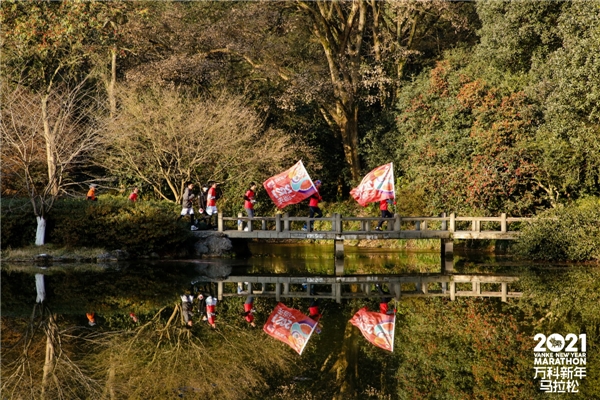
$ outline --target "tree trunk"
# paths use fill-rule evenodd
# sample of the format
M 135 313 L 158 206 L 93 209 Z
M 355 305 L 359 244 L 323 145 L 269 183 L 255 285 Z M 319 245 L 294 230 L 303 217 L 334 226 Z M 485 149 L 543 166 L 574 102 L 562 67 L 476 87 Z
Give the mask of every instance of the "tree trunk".
M 358 182 L 361 178 L 360 163 L 358 152 L 358 108 L 357 93 L 360 83 L 361 50 L 363 38 L 365 31 L 367 10 L 365 0 L 360 0 L 346 3 L 339 1 L 318 1 L 314 2 L 298 1 L 298 5 L 311 19 L 313 23 L 313 34 L 322 46 L 329 69 L 335 107 L 329 107 L 322 103 L 322 108 L 327 111 L 339 130 L 343 144 L 345 159 L 351 170 L 352 179 Z
M 41 216 L 38 216 L 37 218 L 36 216 L 37 222 L 36 238 L 35 245 L 40 246 L 45 244 L 45 237 L 46 221 L 45 217 Z
M 43 369 L 42 381 L 41 394 L 40 398 L 43 400 L 46 398 L 49 381 L 50 377 L 54 371 L 55 359 L 55 351 L 53 342 L 53 338 L 55 329 L 55 314 L 50 314 L 48 322 L 48 326 L 46 332 L 47 337 L 46 348 L 45 361 Z
M 111 51 L 111 71 L 110 80 L 107 86 L 107 92 L 109 100 L 110 117 L 112 121 L 115 118 L 116 114 L 116 97 L 115 93 L 116 73 L 116 68 L 117 52 L 115 47 Z
M 49 96 L 47 94 L 42 97 L 41 103 L 44 134 L 46 149 L 46 157 L 48 174 L 49 184 L 48 186 L 50 194 L 54 196 L 58 195 L 58 185 L 56 171 L 55 146 L 55 138 L 50 126 L 49 116 L 47 108 Z
M 329 372 L 335 373 L 336 385 L 340 387 L 339 391 L 333 398 L 333 400 L 342 400 L 356 398 L 357 396 L 354 384 L 358 378 L 358 367 L 357 358 L 358 354 L 357 333 L 358 330 L 351 324 L 347 324 L 344 337 L 342 348 L 337 360 Z

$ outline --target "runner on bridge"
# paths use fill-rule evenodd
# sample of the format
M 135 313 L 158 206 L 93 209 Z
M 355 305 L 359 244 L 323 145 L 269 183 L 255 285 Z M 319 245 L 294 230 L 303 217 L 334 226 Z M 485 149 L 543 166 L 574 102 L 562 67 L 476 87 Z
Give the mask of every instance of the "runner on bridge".
M 254 205 L 256 202 L 255 197 L 255 193 L 257 186 L 255 182 L 251 182 L 248 189 L 243 197 L 244 201 L 244 207 L 249 218 L 254 218 Z M 248 221 L 245 229 L 244 227 L 244 231 L 248 231 L 252 221 Z
M 314 182 L 316 190 L 316 193 L 315 193 L 309 197 L 309 218 L 321 218 L 323 215 L 321 210 L 318 206 L 319 202 L 323 200 L 319 192 L 321 185 L 321 180 L 317 180 Z M 313 231 L 314 221 L 310 221 L 310 231 Z M 302 230 L 307 230 L 307 226 L 305 224 Z
M 207 203 L 206 212 L 209 216 L 208 221 L 209 228 L 217 229 L 212 224 L 212 216 L 215 215 L 215 224 L 216 222 L 216 218 L 218 211 L 216 206 L 217 194 L 217 190 L 216 190 L 218 183 L 214 181 L 209 182 L 210 188 L 207 194 Z
M 389 205 L 391 204 L 395 204 L 392 199 L 385 199 L 387 200 L 382 200 L 379 202 L 379 206 L 381 213 L 381 218 L 392 218 L 393 216 L 391 212 L 389 210 Z M 378 231 L 382 230 L 383 223 L 386 221 L 383 219 L 381 220 L 380 220 L 376 228 L 374 228 Z

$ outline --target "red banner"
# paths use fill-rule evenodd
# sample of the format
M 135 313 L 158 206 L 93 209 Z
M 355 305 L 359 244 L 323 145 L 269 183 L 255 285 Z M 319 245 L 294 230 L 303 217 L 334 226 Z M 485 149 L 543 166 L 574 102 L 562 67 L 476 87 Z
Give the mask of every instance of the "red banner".
M 293 167 L 282 173 L 267 179 L 263 184 L 265 189 L 277 207 L 281 209 L 288 205 L 297 203 L 309 197 L 317 191 L 301 160 L 293 166 Z
M 362 307 L 353 317 L 350 321 L 352 324 L 359 328 L 365 338 L 373 344 L 379 347 L 393 352 L 395 323 L 395 315 L 388 315 L 376 312 L 369 312 L 366 307 Z
M 301 355 L 306 345 L 317 325 L 316 322 L 299 311 L 286 307 L 283 303 L 278 303 L 274 310 L 267 320 L 263 328 L 264 331 L 271 336 L 287 344 L 293 349 Z
M 367 174 L 362 180 L 359 186 L 351 190 L 350 194 L 358 203 L 364 207 L 370 202 L 377 202 L 383 200 L 395 198 L 395 194 L 393 168 L 393 163 L 389 163 L 376 168 Z

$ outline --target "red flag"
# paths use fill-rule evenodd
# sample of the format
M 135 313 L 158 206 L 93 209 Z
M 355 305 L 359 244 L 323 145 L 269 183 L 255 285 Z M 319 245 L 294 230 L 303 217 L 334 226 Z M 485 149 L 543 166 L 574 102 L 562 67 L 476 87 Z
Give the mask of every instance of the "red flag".
M 358 327 L 366 339 L 373 344 L 379 347 L 393 352 L 395 323 L 395 315 L 389 315 L 376 312 L 367 311 L 367 307 L 362 307 L 353 317 L 349 322 Z
M 395 198 L 395 194 L 393 170 L 393 163 L 389 163 L 376 168 L 367 174 L 362 180 L 359 186 L 351 190 L 350 194 L 358 203 L 364 207 L 370 202 L 377 202 L 383 200 Z
M 287 344 L 293 349 L 301 355 L 306 345 L 318 323 L 297 310 L 286 307 L 283 303 L 278 303 L 274 310 L 267 320 L 263 328 L 264 331 L 271 336 Z
M 317 191 L 301 160 L 291 168 L 284 172 L 267 179 L 263 184 L 265 189 L 278 208 L 283 209 L 286 205 L 295 204 L 309 197 Z

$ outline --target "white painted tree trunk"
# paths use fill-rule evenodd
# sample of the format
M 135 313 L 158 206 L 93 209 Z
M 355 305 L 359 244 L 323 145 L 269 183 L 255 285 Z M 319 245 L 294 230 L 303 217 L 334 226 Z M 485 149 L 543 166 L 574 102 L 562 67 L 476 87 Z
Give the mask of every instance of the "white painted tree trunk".
M 45 235 L 46 223 L 46 219 L 43 217 L 38 216 L 37 218 L 36 216 L 37 222 L 36 239 L 35 243 L 38 247 L 45 244 Z
M 46 296 L 45 288 L 44 275 L 42 274 L 35 274 L 36 286 L 37 295 L 36 302 L 40 303 L 44 301 Z

